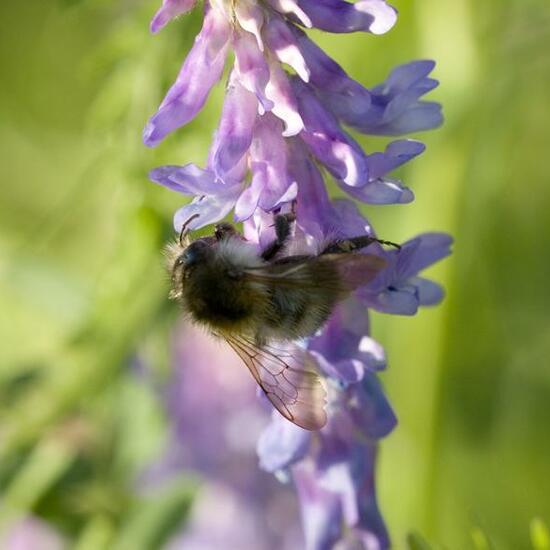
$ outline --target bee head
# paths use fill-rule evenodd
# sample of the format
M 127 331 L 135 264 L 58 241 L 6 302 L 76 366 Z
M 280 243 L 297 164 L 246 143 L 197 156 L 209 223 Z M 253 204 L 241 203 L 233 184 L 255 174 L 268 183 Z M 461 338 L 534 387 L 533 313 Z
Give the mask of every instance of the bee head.
M 185 281 L 192 277 L 197 268 L 208 263 L 214 254 L 213 247 L 214 243 L 212 237 L 206 237 L 194 241 L 184 248 L 179 247 L 178 253 L 174 259 L 171 268 L 171 277 L 172 289 L 170 293 L 170 298 L 177 299 L 181 297 Z
M 198 265 L 205 262 L 212 254 L 212 243 L 210 238 L 203 238 L 195 241 L 185 248 L 180 256 L 176 259 L 176 264 L 181 265 L 184 271 L 190 271 Z

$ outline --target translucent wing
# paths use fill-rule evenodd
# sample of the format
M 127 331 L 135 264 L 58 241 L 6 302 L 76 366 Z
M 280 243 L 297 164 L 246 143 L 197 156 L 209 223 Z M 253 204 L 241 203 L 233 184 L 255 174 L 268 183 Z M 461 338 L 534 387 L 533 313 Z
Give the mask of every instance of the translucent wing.
M 260 348 L 246 337 L 224 334 L 224 338 L 232 348 L 242 359 L 265 394 L 277 410 L 286 418 L 295 424 L 307 430 L 318 430 L 326 424 L 326 414 L 324 409 L 326 393 L 319 376 L 315 370 L 315 361 L 309 353 L 292 343 L 281 343 L 276 345 L 267 345 Z
M 246 270 L 247 277 L 253 281 L 288 288 L 298 288 L 305 290 L 317 291 L 321 290 L 334 291 L 344 294 L 348 293 L 368 283 L 376 277 L 380 271 L 386 267 L 387 263 L 383 258 L 370 254 L 348 253 L 336 253 L 317 256 L 293 256 L 255 268 Z
M 338 254 L 329 254 L 318 257 L 320 261 L 327 261 L 332 263 L 336 266 L 339 276 L 344 287 L 348 291 L 352 291 L 372 281 L 387 265 L 386 260 L 382 257 L 370 254 L 348 253 L 340 253 Z

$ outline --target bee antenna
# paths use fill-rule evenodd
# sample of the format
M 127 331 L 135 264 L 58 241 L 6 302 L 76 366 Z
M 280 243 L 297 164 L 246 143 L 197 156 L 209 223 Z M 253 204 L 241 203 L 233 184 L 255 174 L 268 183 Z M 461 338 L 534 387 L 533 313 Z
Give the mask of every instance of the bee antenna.
M 179 236 L 179 242 L 182 247 L 183 247 L 183 239 L 187 234 L 189 230 L 188 229 L 189 224 L 195 219 L 201 216 L 199 215 L 201 214 L 195 213 L 188 219 L 183 223 Z

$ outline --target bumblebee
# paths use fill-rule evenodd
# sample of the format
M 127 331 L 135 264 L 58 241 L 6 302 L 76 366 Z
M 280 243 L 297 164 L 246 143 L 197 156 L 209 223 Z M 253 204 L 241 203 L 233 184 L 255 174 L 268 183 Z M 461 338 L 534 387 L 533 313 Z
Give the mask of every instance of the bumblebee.
M 255 244 L 248 242 L 229 222 L 216 225 L 213 235 L 191 241 L 187 227 L 195 216 L 185 223 L 178 242 L 168 247 L 167 253 L 171 284 L 170 297 L 178 302 L 189 319 L 225 340 L 242 359 L 265 394 L 274 406 L 286 419 L 307 430 L 319 430 L 326 422 L 325 404 L 326 394 L 313 357 L 295 341 L 312 336 L 327 321 L 336 304 L 356 289 L 372 280 L 387 264 L 380 256 L 359 252 L 374 242 L 398 246 L 366 235 L 328 242 L 318 254 L 284 255 L 285 248 L 292 231 L 294 213 L 276 215 L 274 219 L 275 239 L 261 252 Z

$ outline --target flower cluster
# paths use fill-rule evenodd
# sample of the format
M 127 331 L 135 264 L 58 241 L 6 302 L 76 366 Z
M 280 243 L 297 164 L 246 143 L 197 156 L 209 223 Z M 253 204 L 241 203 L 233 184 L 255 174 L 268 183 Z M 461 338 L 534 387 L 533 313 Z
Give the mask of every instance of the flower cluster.
M 236 221 L 243 222 L 246 238 L 262 246 L 273 238 L 273 212 L 296 210 L 295 240 L 315 250 L 328 236 L 347 237 L 375 233 L 354 202 L 373 204 L 411 203 L 414 193 L 389 173 L 424 151 L 422 142 L 403 138 L 390 141 L 384 151 L 366 153 L 345 128 L 369 135 L 398 136 L 438 126 L 442 121 L 440 105 L 420 98 L 439 84 L 429 76 L 435 64 L 431 61 L 416 61 L 394 68 L 384 83 L 369 89 L 356 82 L 309 38 L 304 29 L 315 28 L 334 33 L 365 31 L 378 35 L 389 30 L 396 21 L 396 11 L 383 0 L 359 0 L 353 3 L 342 0 L 205 0 L 203 26 L 176 80 L 144 131 L 144 143 L 154 147 L 170 132 L 192 120 L 202 108 L 212 87 L 223 77 L 230 49 L 234 54 L 234 63 L 229 71 L 223 108 L 205 168 L 194 164 L 162 166 L 151 171 L 151 180 L 194 199 L 176 212 L 174 224 L 177 231 L 187 221 L 191 230 L 219 221 L 233 211 Z M 386 363 L 383 348 L 370 337 L 368 308 L 388 313 L 413 315 L 420 306 L 436 304 L 442 297 L 442 289 L 435 283 L 419 276 L 420 271 L 449 254 L 451 239 L 445 234 L 426 233 L 407 242 L 398 250 L 386 250 L 374 243 L 368 251 L 384 257 L 388 266 L 370 283 L 337 307 L 324 329 L 306 342 L 329 386 L 328 424 L 317 433 L 306 432 L 276 414 L 258 441 L 261 468 L 294 482 L 301 505 L 306 545 L 309 549 L 331 548 L 339 540 L 350 540 L 366 548 L 386 548 L 390 542 L 375 501 L 374 480 L 377 441 L 391 431 L 397 421 L 375 375 Z M 194 8 L 195 0 L 165 0 L 151 23 L 155 33 L 173 18 Z M 352 199 L 331 200 L 324 183 L 328 177 Z

